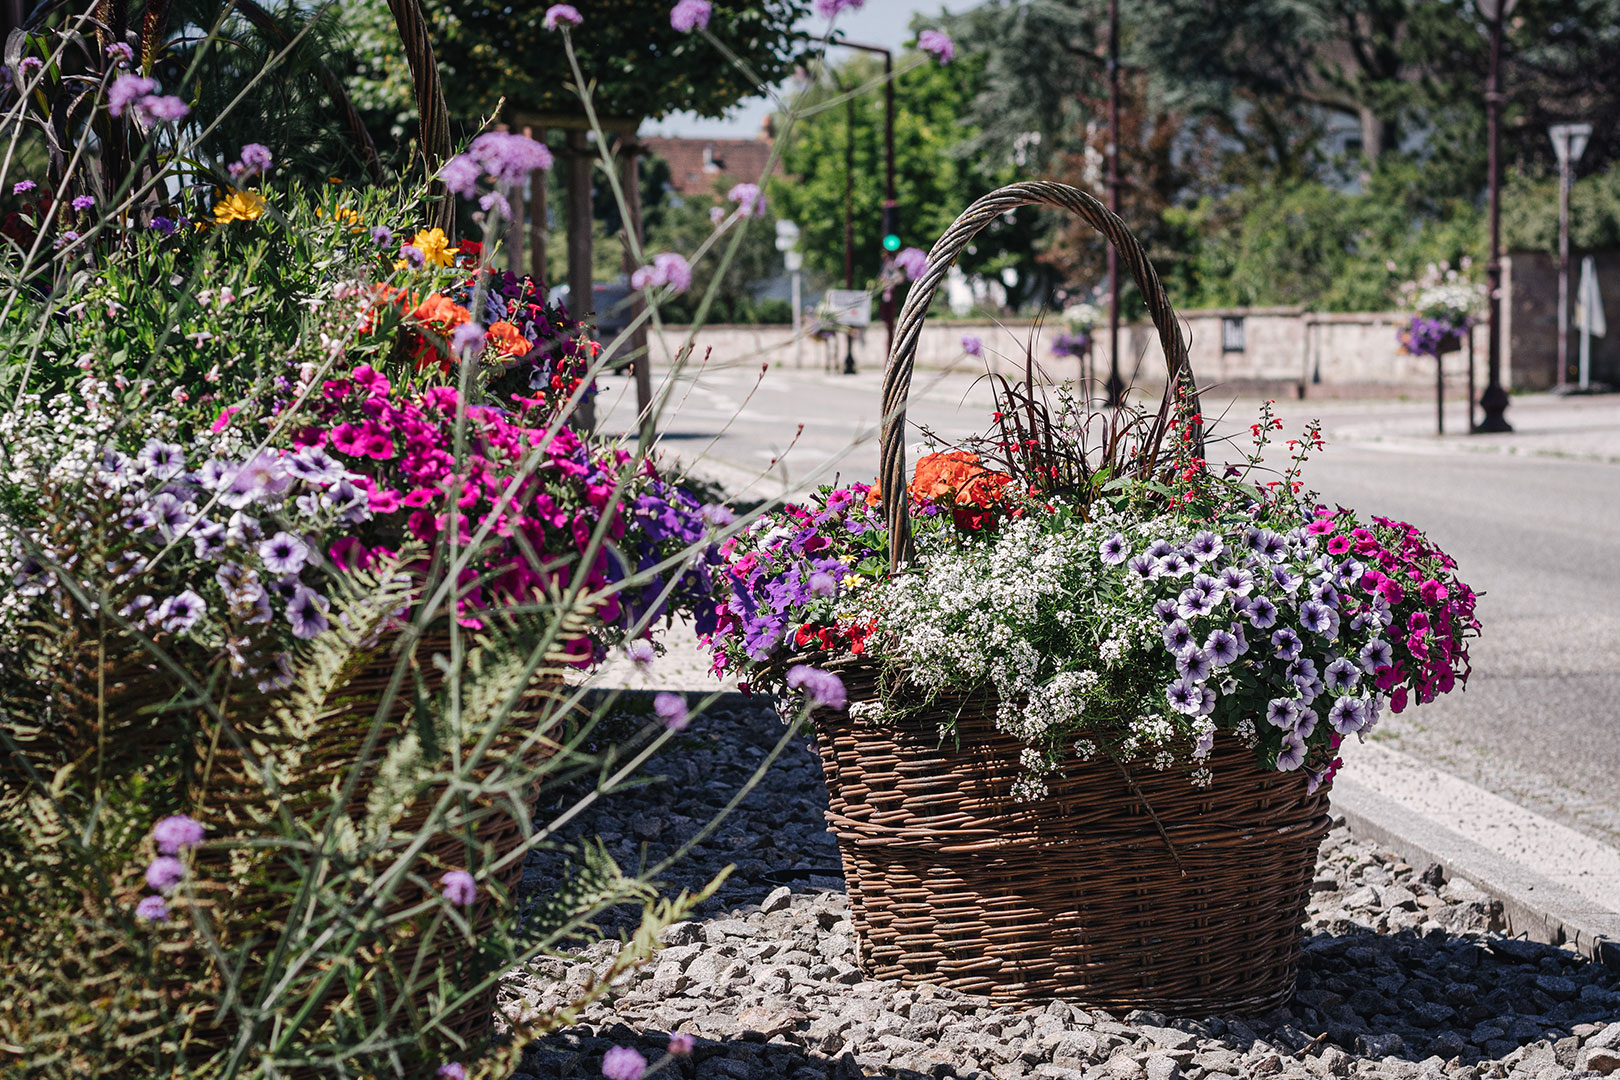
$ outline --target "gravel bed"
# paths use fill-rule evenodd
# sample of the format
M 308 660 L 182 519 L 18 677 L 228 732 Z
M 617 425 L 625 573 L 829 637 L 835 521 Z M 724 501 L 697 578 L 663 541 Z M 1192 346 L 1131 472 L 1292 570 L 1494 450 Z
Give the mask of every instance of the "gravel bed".
M 1256 1018 L 1170 1017 L 1141 1010 L 1119 1015 L 1057 1002 L 1025 1009 L 990 1006 L 985 999 L 930 987 L 911 990 L 861 977 L 838 866 L 836 846 L 824 826 L 825 797 L 814 747 L 801 738 L 771 768 L 761 786 L 663 882 L 666 890 L 700 884 L 731 863 L 737 870 L 694 920 L 670 929 L 667 948 L 584 1014 L 580 1024 L 531 1045 L 514 1080 L 602 1077 L 602 1057 L 614 1046 L 635 1047 L 667 1077 L 707 1080 L 910 1078 L 1117 1080 L 1220 1080 L 1225 1077 L 1563 1078 L 1620 1073 L 1620 976 L 1569 951 L 1501 936 L 1501 906 L 1462 881 L 1446 881 L 1442 867 L 1407 867 L 1392 854 L 1336 828 L 1322 845 L 1297 991 L 1289 1005 Z M 783 732 L 767 702 L 729 694 L 647 766 L 653 782 L 607 799 L 580 823 L 579 835 L 597 834 L 627 867 L 675 849 L 729 799 Z M 512 972 L 501 990 L 504 1008 L 556 1005 L 617 953 L 617 942 L 607 941 Z M 524 870 L 527 888 L 538 887 L 556 872 L 550 856 L 536 853 Z M 691 1055 L 666 1059 L 664 1049 L 676 1031 L 696 1037 Z

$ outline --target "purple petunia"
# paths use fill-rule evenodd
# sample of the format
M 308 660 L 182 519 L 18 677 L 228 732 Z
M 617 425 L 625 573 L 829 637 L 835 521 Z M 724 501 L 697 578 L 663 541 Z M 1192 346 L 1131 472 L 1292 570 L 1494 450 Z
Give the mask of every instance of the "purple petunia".
M 653 701 L 654 711 L 668 730 L 675 731 L 685 730 L 691 720 L 685 698 L 681 694 L 664 691 L 655 695 Z
M 1149 580 L 1159 575 L 1159 560 L 1145 552 L 1136 555 L 1129 559 L 1126 565 L 1129 570 L 1142 580 Z
M 1305 740 L 1296 732 L 1290 731 L 1284 734 L 1277 758 L 1277 766 L 1279 771 L 1291 771 L 1298 768 L 1302 765 L 1306 755 Z
M 554 4 L 547 9 L 543 18 L 543 26 L 549 31 L 556 31 L 560 27 L 568 25 L 579 26 L 583 20 L 577 9 L 567 4 Z
M 1216 558 L 1224 549 L 1224 543 L 1215 533 L 1206 530 L 1199 533 L 1194 536 L 1188 546 L 1188 550 L 1199 563 L 1207 563 Z
M 1196 647 L 1194 638 L 1187 623 L 1178 618 L 1166 626 L 1163 631 L 1163 639 L 1166 646 L 1172 654 L 1179 656 Z
M 1177 656 L 1176 665 L 1179 672 L 1183 677 L 1195 683 L 1202 683 L 1212 672 L 1211 658 L 1202 649 L 1190 648 Z
M 1352 662 L 1340 656 L 1329 663 L 1323 674 L 1324 681 L 1328 689 L 1334 690 L 1353 689 L 1360 680 L 1361 672 Z
M 282 531 L 260 542 L 258 549 L 259 555 L 268 569 L 279 575 L 297 574 L 309 560 L 310 548 L 301 538 Z
M 1234 596 L 1241 597 L 1246 597 L 1252 592 L 1254 579 L 1252 573 L 1240 567 L 1234 566 L 1227 566 L 1221 572 L 1219 578 L 1222 588 Z
M 1178 605 L 1176 600 L 1166 598 L 1156 601 L 1153 607 L 1154 614 L 1167 626 L 1175 623 L 1179 618 Z
M 1325 604 L 1316 600 L 1309 600 L 1300 606 L 1299 616 L 1301 625 L 1312 632 L 1330 638 L 1336 636 L 1339 620 L 1335 612 Z
M 607 1051 L 602 1062 L 602 1076 L 607 1080 L 643 1080 L 646 1074 L 647 1062 L 644 1056 L 631 1047 L 615 1046 Z
M 299 583 L 294 589 L 292 597 L 286 606 L 286 618 L 292 628 L 293 635 L 302 640 L 312 639 L 327 629 L 329 625 L 326 615 L 328 604 L 324 597 Z
M 1295 703 L 1292 699 L 1278 697 L 1270 700 L 1267 705 L 1265 716 L 1266 721 L 1276 727 L 1287 730 L 1292 730 L 1295 723 Z
M 847 702 L 847 693 L 842 681 L 836 674 L 806 665 L 798 665 L 789 670 L 786 681 L 789 689 L 802 690 L 812 707 L 843 710 Z
M 144 879 L 149 888 L 167 895 L 184 877 L 184 866 L 179 859 L 171 855 L 161 855 L 152 861 L 146 869 Z
M 1214 630 L 1208 637 L 1203 650 L 1215 664 L 1224 666 L 1235 662 L 1241 654 L 1238 638 L 1227 630 Z
M 1191 619 L 1207 615 L 1215 608 L 1216 602 L 1214 595 L 1195 586 L 1182 590 L 1177 599 L 1177 610 L 1182 618 Z
M 905 276 L 907 280 L 916 280 L 922 277 L 928 270 L 928 255 L 921 248 L 909 247 L 902 250 L 894 256 L 894 264 Z
M 1303 648 L 1303 643 L 1294 631 L 1285 627 L 1274 632 L 1270 639 L 1277 657 L 1285 662 L 1292 661 L 1298 658 Z
M 1274 602 L 1264 596 L 1256 596 L 1250 600 L 1246 612 L 1246 616 L 1251 626 L 1257 629 L 1268 629 L 1275 625 L 1278 617 L 1278 609 Z
M 918 34 L 917 48 L 934 56 L 940 64 L 947 64 L 955 58 L 955 44 L 946 33 L 936 30 L 924 30 Z
M 1172 710 L 1187 715 L 1196 715 L 1202 707 L 1203 690 L 1190 680 L 1183 678 L 1171 683 L 1166 690 L 1166 698 Z
M 137 454 L 137 461 L 149 476 L 158 480 L 169 480 L 185 469 L 184 449 L 178 444 L 167 444 L 155 438 L 148 441 L 144 448 Z
M 1341 697 L 1335 701 L 1329 710 L 1327 720 L 1335 732 L 1341 735 L 1348 735 L 1361 730 L 1365 723 L 1365 706 L 1361 699 L 1350 697 Z
M 207 611 L 207 604 L 198 594 L 188 588 L 177 595 L 165 599 L 156 610 L 156 620 L 164 631 L 171 633 L 183 633 L 197 623 Z
M 1375 639 L 1365 644 L 1358 654 L 1358 660 L 1364 672 L 1368 674 L 1376 674 L 1382 669 L 1392 667 L 1394 661 L 1393 650 L 1388 642 L 1379 639 Z
M 657 657 L 656 650 L 652 642 L 644 638 L 636 638 L 625 645 L 625 655 L 641 673 L 649 672 Z
M 169 916 L 170 912 L 167 904 L 161 896 L 147 896 L 140 901 L 135 910 L 136 917 L 151 922 L 158 922 L 165 921 Z
M 477 891 L 475 880 L 471 874 L 463 870 L 450 870 L 440 878 L 441 894 L 452 904 L 463 907 L 471 905 L 475 901 Z
M 175 855 L 184 850 L 195 847 L 201 843 L 204 837 L 204 828 L 200 823 L 185 815 L 172 815 L 156 822 L 151 832 L 159 854 Z
M 807 582 L 808 589 L 812 594 L 824 597 L 831 597 L 835 595 L 837 590 L 837 583 L 831 575 L 824 572 L 818 572 L 811 575 Z
M 1100 547 L 1100 553 L 1103 562 L 1108 565 L 1118 565 L 1125 562 L 1131 554 L 1129 546 L 1121 533 L 1117 532 L 1104 541 Z
M 671 10 L 670 21 L 672 28 L 680 32 L 689 33 L 694 30 L 707 28 L 712 12 L 711 0 L 679 0 Z

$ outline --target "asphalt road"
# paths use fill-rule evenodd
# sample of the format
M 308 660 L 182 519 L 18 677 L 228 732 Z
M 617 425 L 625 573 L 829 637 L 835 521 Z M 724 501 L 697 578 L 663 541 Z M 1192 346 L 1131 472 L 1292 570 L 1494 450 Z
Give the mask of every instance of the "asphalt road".
M 1432 438 L 1432 405 L 1421 401 L 1280 403 L 1279 410 L 1292 428 L 1312 416 L 1322 417 L 1331 447 L 1310 464 L 1306 479 L 1330 501 L 1414 522 L 1458 559 L 1463 577 L 1484 595 L 1479 608 L 1485 634 L 1472 648 L 1474 674 L 1465 690 L 1388 720 L 1374 737 L 1429 763 L 1610 843 L 1620 843 L 1620 463 L 1575 460 L 1560 446 L 1620 445 L 1620 404 L 1529 399 L 1518 408 L 1524 436 L 1511 446 L 1463 436 L 1442 443 Z M 662 430 L 662 451 L 679 455 L 735 492 L 775 496 L 841 476 L 866 480 L 876 473 L 880 375 L 874 370 L 851 377 L 753 367 L 712 367 L 678 383 Z M 989 389 L 966 374 L 923 373 L 914 386 L 909 419 L 956 438 L 981 426 L 991 406 Z M 629 427 L 623 380 L 605 389 L 604 431 Z M 1238 401 L 1230 411 L 1232 429 L 1245 434 L 1258 403 Z M 1538 432 L 1553 439 L 1559 430 L 1582 431 L 1580 444 L 1536 442 Z M 1454 432 L 1464 427 L 1460 403 L 1449 422 Z M 1206 414 L 1223 410 L 1206 401 Z

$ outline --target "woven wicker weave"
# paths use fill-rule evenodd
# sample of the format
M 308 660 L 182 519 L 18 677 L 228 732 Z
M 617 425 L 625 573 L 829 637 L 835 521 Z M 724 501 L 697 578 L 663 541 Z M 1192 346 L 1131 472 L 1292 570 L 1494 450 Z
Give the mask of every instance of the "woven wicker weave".
M 1158 771 L 1143 763 L 1069 759 L 1039 801 L 1014 801 L 1023 744 L 994 727 L 995 700 L 985 693 L 940 697 L 920 710 L 909 700 L 905 720 L 863 724 L 846 712 L 818 710 L 815 720 L 829 795 L 828 821 L 839 842 L 863 971 L 910 985 L 934 982 L 1008 1003 L 1059 997 L 1101 1007 L 1159 1009 L 1182 1015 L 1263 1011 L 1287 999 L 1293 991 L 1305 904 L 1318 846 L 1329 825 L 1326 791 L 1309 794 L 1303 775 L 1261 770 L 1251 750 L 1222 735 L 1208 761 L 1216 780 L 1208 789 L 1193 786 L 1188 765 Z M 999 189 L 966 210 L 930 253 L 928 270 L 906 299 L 885 378 L 881 480 L 883 492 L 905 492 L 904 405 L 920 326 L 939 282 L 978 229 L 1016 206 L 1039 201 L 1069 209 L 1098 227 L 1120 250 L 1158 326 L 1173 389 L 1193 393 L 1184 340 L 1157 276 L 1122 222 L 1085 193 L 1058 184 L 1030 183 Z M 835 663 L 852 703 L 881 701 L 874 664 L 855 657 Z M 905 498 L 885 499 L 892 567 L 915 559 Z

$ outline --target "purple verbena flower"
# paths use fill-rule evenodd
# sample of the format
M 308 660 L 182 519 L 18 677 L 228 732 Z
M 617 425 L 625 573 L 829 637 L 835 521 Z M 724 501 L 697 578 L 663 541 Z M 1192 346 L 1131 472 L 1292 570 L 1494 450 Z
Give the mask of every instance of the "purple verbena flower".
M 953 60 L 956 52 L 954 43 L 947 33 L 936 30 L 924 30 L 918 34 L 917 48 L 934 56 L 940 64 L 947 64 Z
M 928 255 L 921 248 L 909 247 L 902 250 L 894 256 L 894 265 L 898 267 L 908 280 L 916 280 L 922 277 L 928 270 Z
M 196 847 L 204 839 L 204 828 L 200 823 L 185 815 L 172 815 L 156 822 L 152 830 L 153 839 L 160 854 L 175 855 L 184 850 Z
M 668 1054 L 678 1057 L 684 1057 L 690 1055 L 695 1047 L 695 1039 L 690 1033 L 682 1032 L 675 1032 L 669 1039 L 666 1050 Z
M 107 46 L 106 55 L 120 66 L 126 66 L 134 62 L 134 53 L 132 47 L 124 42 L 115 42 Z
M 980 358 L 983 354 L 983 343 L 979 337 L 969 334 L 964 334 L 961 339 L 961 346 L 965 354 Z
M 144 879 L 149 888 L 164 894 L 169 893 L 184 876 L 184 864 L 173 855 L 161 855 L 152 861 L 145 871 Z
M 77 211 L 85 211 L 90 209 L 94 206 L 96 201 L 94 197 L 90 195 L 81 195 L 74 198 L 71 202 L 72 208 Z
M 393 236 L 391 230 L 384 226 L 379 225 L 373 227 L 370 231 L 370 235 L 373 242 L 381 247 L 385 247 L 392 242 Z
M 577 9 L 567 4 L 554 4 L 547 9 L 543 18 L 543 26 L 549 31 L 555 31 L 561 26 L 570 25 L 577 26 L 581 24 L 583 20 Z
M 14 184 L 12 190 L 14 195 L 20 195 L 35 189 L 36 185 L 34 181 L 28 180 L 22 180 Z
M 139 100 L 152 94 L 158 88 L 155 79 L 133 74 L 123 74 L 113 81 L 107 92 L 108 110 L 113 117 L 121 117 L 128 108 Z
M 145 896 L 135 908 L 135 913 L 138 918 L 150 922 L 160 922 L 168 919 L 170 912 L 168 906 L 162 896 Z
M 845 10 L 858 11 L 864 6 L 865 0 L 816 0 L 815 5 L 816 11 L 821 17 L 830 19 Z
M 170 122 L 177 122 L 186 118 L 191 111 L 190 106 L 177 96 L 168 96 L 150 95 L 139 99 L 135 103 L 136 108 L 149 119 Z
M 786 682 L 788 688 L 803 691 L 811 707 L 843 710 L 847 702 L 847 693 L 842 681 L 836 674 L 806 665 L 797 665 L 789 670 Z
M 675 731 L 685 730 L 690 721 L 689 711 L 684 697 L 680 694 L 664 691 L 655 695 L 653 701 L 654 711 L 668 730 Z
M 745 218 L 764 213 L 765 199 L 758 185 L 744 182 L 734 185 L 727 194 L 727 199 L 738 204 L 740 216 Z
M 689 33 L 694 30 L 707 28 L 712 12 L 712 5 L 709 0 L 679 0 L 671 10 L 670 21 L 672 28 L 680 32 Z
M 463 870 L 452 870 L 446 872 L 440 879 L 441 893 L 453 905 L 464 907 L 471 905 L 475 901 L 477 891 L 475 880 L 471 874 Z
M 602 1062 L 602 1076 L 607 1080 L 643 1080 L 646 1074 L 647 1062 L 644 1056 L 634 1049 L 629 1047 L 615 1046 L 607 1051 Z
M 439 1080 L 466 1080 L 466 1069 L 460 1062 L 449 1062 L 442 1065 L 436 1070 L 435 1077 Z

